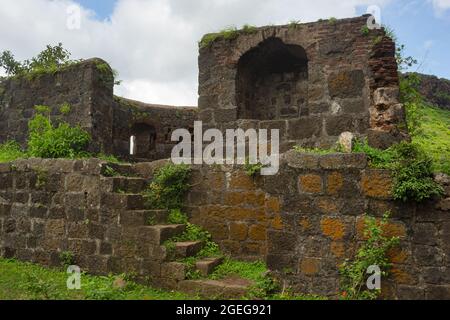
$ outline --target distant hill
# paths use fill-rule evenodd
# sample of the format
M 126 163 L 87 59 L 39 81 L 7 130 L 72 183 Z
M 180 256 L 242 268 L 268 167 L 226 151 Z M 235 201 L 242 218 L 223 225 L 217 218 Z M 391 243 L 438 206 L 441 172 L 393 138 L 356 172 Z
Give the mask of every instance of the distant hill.
M 443 109 L 450 110 L 450 80 L 442 78 L 439 78 L 435 76 L 422 74 L 418 74 L 421 79 L 421 84 L 419 90 L 421 94 L 425 97 L 428 102 Z

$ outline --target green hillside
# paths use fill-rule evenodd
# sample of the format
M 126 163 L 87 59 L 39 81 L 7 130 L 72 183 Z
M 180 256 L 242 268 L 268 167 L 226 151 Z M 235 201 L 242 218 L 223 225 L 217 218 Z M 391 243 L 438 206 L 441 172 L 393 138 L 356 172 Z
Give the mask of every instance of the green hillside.
M 434 160 L 435 171 L 442 172 L 450 175 L 450 111 L 428 106 L 423 106 L 420 111 L 422 115 L 421 122 L 421 130 L 413 137 L 413 141 L 421 145 Z

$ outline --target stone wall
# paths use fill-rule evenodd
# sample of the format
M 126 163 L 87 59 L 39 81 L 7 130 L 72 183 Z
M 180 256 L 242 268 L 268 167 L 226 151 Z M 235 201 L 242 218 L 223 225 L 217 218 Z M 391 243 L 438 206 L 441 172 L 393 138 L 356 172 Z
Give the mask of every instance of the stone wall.
M 364 239 L 364 213 L 380 218 L 389 210 L 392 214 L 392 220 L 385 230 L 387 235 L 400 237 L 402 245 L 388 253 L 393 265 L 391 278 L 383 283 L 383 293 L 386 297 L 404 299 L 423 299 L 450 298 L 450 248 L 448 240 L 450 223 L 450 181 L 448 177 L 440 178 L 446 189 L 446 197 L 442 200 L 418 205 L 393 201 L 391 195 L 392 180 L 389 171 L 369 169 L 365 154 L 336 154 L 322 156 L 298 153 L 291 151 L 283 155 L 279 175 L 251 179 L 238 169 L 224 168 L 204 169 L 204 173 L 194 177 L 194 181 L 201 181 L 191 192 L 187 201 L 193 222 L 201 225 L 211 232 L 224 251 L 234 256 L 246 259 L 264 258 L 270 268 L 297 291 L 334 296 L 339 290 L 338 266 L 347 258 L 353 258 L 359 243 Z
M 450 180 L 443 175 L 439 178 L 446 188 L 446 198 L 418 205 L 398 203 L 392 200 L 389 189 L 392 183 L 389 171 L 368 169 L 365 154 L 335 154 L 320 156 L 289 152 L 283 155 L 279 175 L 251 179 L 240 168 L 225 166 L 193 166 L 192 188 L 186 198 L 185 208 L 193 222 L 207 228 L 225 253 L 246 260 L 265 259 L 270 269 L 298 292 L 335 296 L 339 289 L 338 264 L 353 256 L 358 245 L 364 238 L 363 232 L 365 212 L 380 218 L 387 211 L 392 211 L 392 219 L 386 230 L 386 234 L 400 237 L 402 245 L 388 253 L 394 265 L 390 279 L 383 282 L 383 294 L 390 298 L 450 298 L 449 257 L 450 211 Z M 183 231 L 182 226 L 164 226 L 165 212 L 146 209 L 140 192 L 152 178 L 155 169 L 163 165 L 165 161 L 127 165 L 111 165 L 121 176 L 104 177 L 106 163 L 98 160 L 50 160 L 30 159 L 0 165 L 0 255 L 52 266 L 60 265 L 59 254 L 63 251 L 75 252 L 76 262 L 84 270 L 95 274 L 120 273 L 135 273 L 142 279 L 163 287 L 176 288 L 185 277 L 180 265 L 169 260 L 162 242 Z M 162 225 L 147 225 L 150 216 Z
M 331 146 L 342 132 L 349 131 L 369 138 L 369 142 L 374 146 L 385 147 L 397 141 L 407 138 L 403 109 L 398 100 L 398 79 L 395 55 L 395 44 L 385 34 L 383 30 L 374 30 L 367 35 L 362 31 L 367 21 L 367 16 L 357 18 L 294 25 L 262 27 L 253 32 L 241 32 L 237 38 L 229 40 L 220 37 L 209 45 L 200 49 L 199 64 L 199 118 L 210 126 L 223 129 L 239 127 L 244 128 L 277 128 L 285 145 L 297 143 L 307 146 Z
M 80 125 L 92 135 L 93 140 L 89 147 L 89 151 L 111 153 L 112 117 L 112 110 L 111 105 L 113 86 L 112 81 L 104 81 L 108 77 L 113 76 L 110 70 L 100 71 L 96 66 L 106 63 L 100 59 L 91 59 L 68 67 L 55 73 L 46 73 L 29 77 L 25 76 L 3 79 L 0 83 L 0 143 L 10 140 L 15 140 L 25 146 L 28 133 L 28 121 L 35 115 L 34 105 L 45 105 L 51 107 L 51 114 L 54 121 L 66 121 L 74 125 Z M 60 112 L 60 107 L 67 103 L 72 107 L 69 114 L 65 115 Z
M 35 114 L 34 106 L 39 105 L 45 105 L 51 107 L 51 117 L 54 122 L 65 121 L 73 125 L 79 125 L 91 134 L 92 140 L 89 146 L 89 151 L 95 153 L 102 152 L 106 154 L 113 154 L 122 158 L 135 161 L 160 159 L 169 157 L 174 143 L 170 141 L 172 131 L 179 128 L 192 129 L 194 122 L 197 118 L 197 108 L 153 105 L 113 96 L 113 90 L 112 71 L 102 59 L 91 59 L 71 66 L 52 74 L 44 74 L 31 77 L 26 76 L 3 79 L 0 83 L 0 143 L 10 140 L 17 140 L 22 146 L 26 146 L 28 134 L 28 122 Z M 130 156 L 130 136 L 136 136 L 136 152 L 135 156 Z M 72 110 L 67 114 L 61 113 L 60 109 L 63 104 L 69 104 Z
M 126 159 L 135 160 L 152 160 L 170 158 L 172 149 L 177 144 L 171 141 L 171 136 L 173 131 L 180 128 L 189 130 L 193 133 L 194 123 L 197 118 L 197 108 L 191 107 L 179 107 L 147 104 L 123 98 L 115 97 L 114 110 L 114 125 L 112 135 L 114 150 L 114 154 Z M 136 136 L 136 155 L 130 156 L 130 136 Z

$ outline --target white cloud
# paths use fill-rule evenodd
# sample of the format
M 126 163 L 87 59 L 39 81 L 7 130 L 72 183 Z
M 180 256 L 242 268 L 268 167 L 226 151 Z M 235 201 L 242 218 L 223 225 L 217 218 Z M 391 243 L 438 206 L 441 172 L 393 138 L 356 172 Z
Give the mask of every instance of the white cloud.
M 120 74 L 123 83 L 115 92 L 126 97 L 152 103 L 187 105 L 197 105 L 197 72 L 198 41 L 204 33 L 215 31 L 230 25 L 240 26 L 246 23 L 257 25 L 279 24 L 298 19 L 305 22 L 333 16 L 338 18 L 355 16 L 357 7 L 375 4 L 382 6 L 390 0 L 350 0 L 346 1 L 334 0 L 245 0 L 118 0 L 110 19 L 103 21 L 96 20 L 93 12 L 82 9 L 81 30 L 70 30 L 66 28 L 67 15 L 66 10 L 69 5 L 73 4 L 73 0 L 2 0 L 2 8 L 0 12 L 0 51 L 8 49 L 14 52 L 18 58 L 24 59 L 34 55 L 44 48 L 46 44 L 62 42 L 75 58 L 101 57 L 108 61 Z M 435 2 L 450 2 L 445 0 Z
M 434 8 L 437 15 L 440 16 L 447 10 L 450 9 L 450 0 L 431 0 L 432 3 Z
M 434 41 L 432 40 L 426 40 L 423 45 L 424 49 L 428 50 L 431 49 L 434 44 Z

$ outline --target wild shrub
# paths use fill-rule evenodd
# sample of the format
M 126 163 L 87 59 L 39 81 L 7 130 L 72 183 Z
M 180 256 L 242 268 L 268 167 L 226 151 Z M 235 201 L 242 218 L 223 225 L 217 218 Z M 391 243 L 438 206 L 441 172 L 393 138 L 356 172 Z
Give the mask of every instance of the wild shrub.
M 44 106 L 37 106 L 36 109 L 37 113 L 28 123 L 29 130 L 28 149 L 28 154 L 33 157 L 48 158 L 74 158 L 79 157 L 86 153 L 86 148 L 91 139 L 90 134 L 78 126 L 74 127 L 65 122 L 61 122 L 58 126 L 54 126 Z
M 341 282 L 341 296 L 343 299 L 356 300 L 372 300 L 378 298 L 380 291 L 379 289 L 369 290 L 366 285 L 368 278 L 371 275 L 367 273 L 368 268 L 372 266 L 379 266 L 382 278 L 388 275 L 391 264 L 387 257 L 387 251 L 399 243 L 398 237 L 387 237 L 384 233 L 384 227 L 388 224 L 389 216 L 387 212 L 379 223 L 374 217 L 366 217 L 365 222 L 364 234 L 366 239 L 357 252 L 355 257 L 352 261 L 347 260 L 340 266 Z
M 191 171 L 189 166 L 183 164 L 177 165 L 169 163 L 157 171 L 156 175 L 144 194 L 145 197 L 149 206 L 154 209 L 177 209 L 181 208 L 183 199 L 185 193 L 190 188 L 188 181 Z

